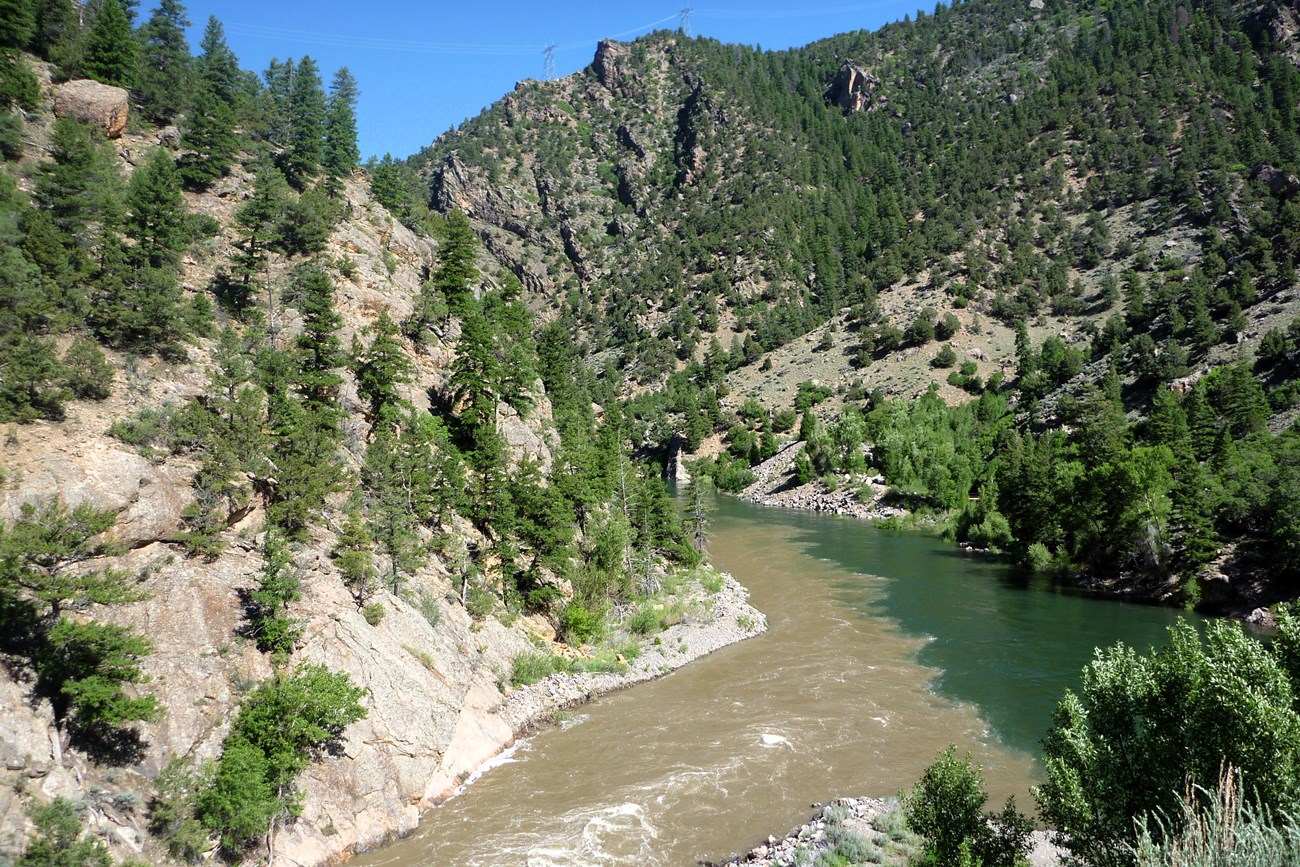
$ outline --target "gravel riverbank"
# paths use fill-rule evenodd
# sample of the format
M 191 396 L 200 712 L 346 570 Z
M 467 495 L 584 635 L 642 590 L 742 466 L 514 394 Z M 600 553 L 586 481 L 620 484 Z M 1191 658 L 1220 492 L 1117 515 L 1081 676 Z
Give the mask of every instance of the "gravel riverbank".
M 805 445 L 798 440 L 785 446 L 777 454 L 753 468 L 756 480 L 739 494 L 740 498 L 761 505 L 800 509 L 876 520 L 905 515 L 905 510 L 884 504 L 882 499 L 888 490 L 880 477 L 841 478 L 836 490 L 831 490 L 818 478 L 801 485 L 794 476 L 794 461 Z M 864 501 L 862 494 L 871 492 L 870 500 Z
M 851 844 L 860 847 L 857 851 L 871 853 L 873 862 L 888 865 L 905 865 L 909 854 L 917 850 L 920 841 L 906 830 L 898 800 L 864 797 L 838 798 L 818 810 L 811 819 L 781 838 L 771 837 L 748 852 L 718 864 L 713 867 L 788 867 L 812 864 L 819 855 L 832 851 L 839 845 L 848 849 L 844 841 L 851 836 L 857 839 Z M 1029 867 L 1059 867 L 1063 853 L 1052 844 L 1047 831 L 1037 831 L 1033 834 L 1028 860 Z
M 552 719 L 555 711 L 574 706 L 601 695 L 667 674 L 707 654 L 766 631 L 766 616 L 748 603 L 748 589 L 729 575 L 722 574 L 722 588 L 715 594 L 707 597 L 701 587 L 697 598 L 705 603 L 708 612 L 689 617 L 644 640 L 638 658 L 629 661 L 625 672 L 553 674 L 536 683 L 513 690 L 505 699 L 500 715 L 519 736 Z

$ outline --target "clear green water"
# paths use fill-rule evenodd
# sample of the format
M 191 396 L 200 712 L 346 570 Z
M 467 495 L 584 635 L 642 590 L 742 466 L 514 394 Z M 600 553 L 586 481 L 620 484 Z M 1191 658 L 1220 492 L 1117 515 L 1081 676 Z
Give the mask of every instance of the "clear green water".
M 1161 607 L 1124 603 L 1058 587 L 1021 570 L 965 552 L 944 540 L 912 532 L 882 531 L 852 519 L 760 508 L 730 499 L 719 502 L 720 531 L 758 519 L 795 529 L 790 541 L 811 556 L 833 563 L 854 577 L 835 582 L 835 598 L 864 616 L 891 618 L 904 633 L 925 639 L 916 661 L 936 672 L 929 688 L 942 697 L 973 704 L 1003 745 L 1035 754 L 1063 690 L 1079 686 L 1081 668 L 1093 657 L 1094 648 L 1122 641 L 1141 650 L 1166 643 L 1167 628 L 1182 617 L 1199 623 L 1200 616 Z M 864 585 L 863 574 L 877 575 L 884 580 Z
M 916 534 L 882 532 L 857 520 L 757 507 L 728 498 L 718 501 L 709 549 L 714 561 L 751 589 L 751 600 L 769 619 L 769 632 L 701 659 L 657 681 L 604 697 L 577 710 L 567 724 L 526 739 L 464 792 L 428 814 L 416 835 L 358 860 L 363 867 L 420 865 L 566 867 L 593 865 L 687 865 L 743 851 L 808 819 L 811 804 L 841 795 L 892 795 L 910 786 L 939 750 L 951 743 L 983 764 L 994 801 L 1013 793 L 1028 808 L 1037 748 L 1062 689 L 1075 684 L 1095 645 L 1121 640 L 1140 647 L 1162 642 L 1177 613 L 1059 592 L 1012 569 L 963 554 L 942 541 Z

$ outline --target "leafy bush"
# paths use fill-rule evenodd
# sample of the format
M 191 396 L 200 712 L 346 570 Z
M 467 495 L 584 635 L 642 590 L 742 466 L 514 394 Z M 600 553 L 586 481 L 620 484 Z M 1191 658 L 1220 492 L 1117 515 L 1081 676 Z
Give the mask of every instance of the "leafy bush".
M 1142 657 L 1121 643 L 1101 652 L 1084 670 L 1082 694 L 1066 693 L 1058 706 L 1052 728 L 1044 742 L 1046 781 L 1037 792 L 1041 817 L 1061 831 L 1066 846 L 1075 855 L 1102 867 L 1132 863 L 1125 850 L 1137 843 L 1135 819 L 1177 816 L 1181 808 L 1178 794 L 1189 780 L 1198 785 L 1217 781 L 1224 765 L 1239 769 L 1260 812 L 1294 811 L 1300 804 L 1300 716 L 1294 704 L 1300 670 L 1300 622 L 1284 612 L 1278 634 L 1270 647 L 1246 635 L 1236 623 L 1214 622 L 1208 626 L 1204 643 L 1196 628 L 1182 621 L 1170 629 L 1170 645 Z M 1149 831 L 1159 837 L 1159 826 L 1148 824 Z
M 627 628 L 634 634 L 645 636 L 657 631 L 661 628 L 661 620 L 658 612 L 652 603 L 647 602 L 639 605 L 627 622 Z
M 982 812 L 987 797 L 981 770 L 967 759 L 959 761 L 954 747 L 950 746 L 927 768 L 909 796 L 903 800 L 903 809 L 909 828 L 925 837 L 923 852 L 924 863 L 941 867 L 952 864 L 975 863 L 990 867 L 1015 867 L 1026 854 L 1032 823 L 1016 810 L 1013 798 L 1009 798 L 1002 812 L 996 815 Z
M 103 400 L 110 396 L 113 379 L 113 369 L 106 359 L 98 344 L 90 338 L 78 337 L 73 342 L 65 354 L 63 360 L 67 386 L 76 397 L 91 400 Z
M 368 603 L 362 607 L 361 612 L 363 617 L 370 626 L 378 626 L 383 620 L 387 611 L 381 602 L 376 601 Z
M 576 645 L 586 643 L 599 637 L 604 632 L 604 612 L 576 600 L 571 600 L 560 613 L 560 626 L 566 642 Z

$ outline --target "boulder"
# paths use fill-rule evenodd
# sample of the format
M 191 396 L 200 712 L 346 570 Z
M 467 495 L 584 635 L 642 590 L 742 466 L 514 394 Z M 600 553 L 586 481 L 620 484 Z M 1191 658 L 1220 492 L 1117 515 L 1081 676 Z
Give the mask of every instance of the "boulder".
M 1270 165 L 1260 165 L 1253 170 L 1250 177 L 1254 180 L 1267 186 L 1274 197 L 1286 199 L 1300 193 L 1300 178 L 1282 171 Z
M 57 117 L 73 119 L 102 128 L 108 139 L 115 139 L 121 136 L 126 126 L 129 113 L 128 94 L 126 90 L 88 79 L 80 79 L 58 85 L 55 90 L 55 113 Z

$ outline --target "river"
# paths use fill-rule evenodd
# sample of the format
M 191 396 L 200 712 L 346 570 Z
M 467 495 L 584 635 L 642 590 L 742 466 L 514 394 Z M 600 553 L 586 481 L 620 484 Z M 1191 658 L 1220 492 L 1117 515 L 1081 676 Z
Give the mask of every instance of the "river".
M 751 601 L 770 618 L 768 633 L 704 658 L 665 678 L 599 699 L 506 753 L 464 792 L 430 813 L 413 836 L 356 860 L 363 867 L 560 865 L 683 865 L 726 857 L 806 820 L 813 804 L 840 795 L 891 795 L 909 786 L 940 749 L 952 743 L 984 765 L 991 795 L 999 802 L 1012 793 L 1029 812 L 1037 746 L 1063 688 L 1075 685 L 1095 646 L 1121 640 L 1143 649 L 1162 642 L 1176 612 L 1065 593 L 1012 569 L 965 554 L 936 538 L 877 530 L 858 520 L 759 507 L 725 497 L 718 501 L 709 543 L 712 560 L 751 589 Z

